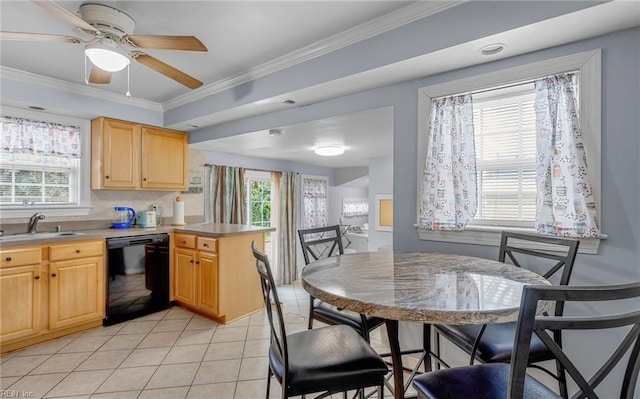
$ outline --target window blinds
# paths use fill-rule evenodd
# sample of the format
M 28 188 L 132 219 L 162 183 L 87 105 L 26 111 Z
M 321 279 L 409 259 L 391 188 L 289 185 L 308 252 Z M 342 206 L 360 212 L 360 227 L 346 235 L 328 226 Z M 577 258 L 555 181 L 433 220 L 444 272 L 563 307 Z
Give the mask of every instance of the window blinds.
M 532 83 L 516 87 L 518 92 L 505 94 L 501 89 L 486 93 L 480 98 L 474 98 L 474 122 L 478 194 L 479 206 L 473 222 L 477 224 L 504 224 L 511 221 L 516 225 L 533 225 L 536 207 L 536 125 L 534 105 L 535 96 Z

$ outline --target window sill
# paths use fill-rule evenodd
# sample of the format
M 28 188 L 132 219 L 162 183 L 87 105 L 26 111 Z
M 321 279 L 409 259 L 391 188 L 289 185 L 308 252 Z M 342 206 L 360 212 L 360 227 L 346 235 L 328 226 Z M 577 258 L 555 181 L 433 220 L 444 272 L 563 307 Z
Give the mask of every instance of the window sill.
M 417 225 L 413 225 L 418 229 L 418 235 L 420 240 L 430 241 L 451 242 L 466 244 L 493 246 L 500 246 L 501 235 L 503 230 L 513 231 L 530 234 L 535 234 L 534 230 L 529 228 L 476 226 L 469 227 L 463 231 L 432 231 L 421 228 Z M 588 254 L 598 254 L 600 240 L 608 238 L 604 233 L 601 238 L 590 238 L 580 239 L 579 253 Z M 537 244 L 535 249 L 545 249 L 544 244 Z
M 8 207 L 0 208 L 0 211 L 2 215 L 2 219 L 16 218 L 29 217 L 36 212 L 42 212 L 45 216 L 52 217 L 81 216 L 87 216 L 92 208 L 91 206 L 75 205 L 52 205 L 50 206 Z

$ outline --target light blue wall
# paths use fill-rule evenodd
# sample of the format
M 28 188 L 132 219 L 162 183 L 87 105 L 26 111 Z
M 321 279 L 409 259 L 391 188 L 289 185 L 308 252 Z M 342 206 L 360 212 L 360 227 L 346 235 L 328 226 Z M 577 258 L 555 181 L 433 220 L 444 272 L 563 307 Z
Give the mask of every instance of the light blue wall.
M 475 75 L 575 53 L 602 48 L 602 228 L 609 238 L 602 241 L 597 255 L 578 254 L 571 284 L 613 284 L 640 280 L 640 50 L 640 28 L 633 28 L 591 39 L 477 66 L 453 71 L 326 101 L 306 107 L 294 117 L 291 110 L 253 118 L 249 121 L 225 124 L 224 129 L 243 130 L 246 124 L 251 125 L 251 131 L 266 128 L 270 125 L 281 126 L 294 119 L 298 122 L 384 106 L 394 106 L 394 151 L 393 174 L 394 216 L 393 246 L 395 251 L 434 251 L 464 254 L 496 259 L 497 247 L 419 241 L 414 224 L 416 220 L 417 142 L 417 91 L 422 87 Z M 613 334 L 605 336 L 576 336 L 567 343 L 581 359 L 579 363 L 589 370 L 596 366 L 593 360 L 602 358 L 608 349 L 607 341 Z M 620 381 L 603 384 L 604 397 L 614 397 Z

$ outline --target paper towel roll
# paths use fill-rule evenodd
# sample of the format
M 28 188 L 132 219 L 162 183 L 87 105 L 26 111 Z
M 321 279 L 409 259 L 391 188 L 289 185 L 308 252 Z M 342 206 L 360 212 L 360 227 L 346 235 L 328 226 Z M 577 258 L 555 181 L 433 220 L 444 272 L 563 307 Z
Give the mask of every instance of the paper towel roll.
M 185 225 L 184 218 L 184 203 L 181 198 L 182 197 L 177 197 L 175 202 L 173 204 L 173 220 L 172 225 L 176 226 Z

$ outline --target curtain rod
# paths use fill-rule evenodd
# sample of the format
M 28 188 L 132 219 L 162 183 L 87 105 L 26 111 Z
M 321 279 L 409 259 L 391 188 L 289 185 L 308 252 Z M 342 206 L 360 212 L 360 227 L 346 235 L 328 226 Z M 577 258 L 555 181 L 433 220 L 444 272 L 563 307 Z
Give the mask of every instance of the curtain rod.
M 263 172 L 287 172 L 285 171 L 277 171 L 264 169 L 252 168 L 243 168 L 246 170 L 256 171 Z M 205 163 L 204 166 L 212 166 L 210 167 L 217 166 L 221 166 L 219 165 L 209 164 Z M 293 173 L 299 174 L 299 172 L 295 172 Z

